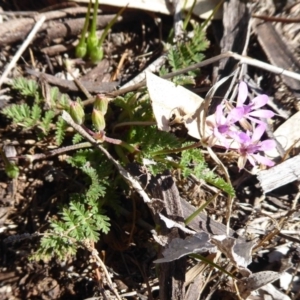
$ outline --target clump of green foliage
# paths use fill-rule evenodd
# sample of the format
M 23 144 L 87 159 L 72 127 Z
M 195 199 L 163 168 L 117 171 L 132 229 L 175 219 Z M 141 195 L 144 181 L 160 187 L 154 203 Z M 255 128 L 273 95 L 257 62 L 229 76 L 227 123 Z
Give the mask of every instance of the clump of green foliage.
M 71 194 L 68 204 L 62 207 L 58 217 L 50 219 L 48 229 L 43 234 L 39 248 L 33 257 L 37 259 L 49 259 L 55 255 L 61 259 L 69 255 L 74 255 L 84 241 L 97 242 L 102 234 L 109 233 L 110 225 L 110 220 L 106 212 L 108 207 L 118 210 L 117 196 L 114 192 L 122 180 L 108 159 L 97 150 L 89 149 L 82 149 L 73 154 L 68 160 L 69 164 L 80 171 L 83 175 L 85 186 L 81 193 Z M 209 169 L 199 149 L 187 149 L 185 139 L 177 137 L 174 133 L 159 131 L 156 126 L 143 125 L 144 122 L 154 121 L 150 100 L 147 93 L 129 93 L 121 97 L 117 97 L 113 102 L 114 112 L 113 121 L 120 125 L 114 132 L 110 127 L 106 128 L 107 134 L 113 134 L 117 138 L 121 137 L 123 144 L 118 145 L 106 144 L 107 149 L 125 166 L 130 162 L 145 165 L 150 173 L 157 174 L 167 169 L 172 170 L 180 169 L 185 177 L 193 175 L 215 186 L 232 196 L 235 192 L 231 186 Z M 34 81 L 20 78 L 13 81 L 12 86 L 26 99 L 26 103 L 14 104 L 3 109 L 1 113 L 12 119 L 13 124 L 22 127 L 26 130 L 34 130 L 40 140 L 51 137 L 55 138 L 57 146 L 61 145 L 65 140 L 67 125 L 59 115 L 62 110 L 70 111 L 70 101 L 67 95 L 59 93 L 57 88 L 50 88 L 50 99 L 44 100 L 39 85 Z M 168 56 L 168 63 L 162 72 L 176 71 L 193 63 L 201 61 L 204 57 L 202 52 L 208 45 L 203 32 L 195 25 L 193 36 L 188 40 L 170 49 Z M 81 142 L 82 137 L 75 133 L 68 133 L 68 141 L 72 140 L 74 144 Z M 85 114 L 79 122 L 85 122 L 84 125 L 91 128 L 91 114 Z M 103 124 L 110 124 L 109 118 L 113 115 L 110 106 Z M 187 76 L 193 79 L 197 76 L 197 72 L 191 72 Z M 125 188 L 124 193 L 128 193 Z
M 96 168 L 86 160 L 94 155 L 92 150 L 81 150 L 69 159 L 69 163 L 73 166 L 80 169 L 86 176 L 89 186 L 83 194 L 72 194 L 68 206 L 62 208 L 60 215 L 61 219 L 57 220 L 54 219 L 50 221 L 50 229 L 42 236 L 40 247 L 32 258 L 48 260 L 55 255 L 61 259 L 65 259 L 66 256 L 75 254 L 77 249 L 81 246 L 84 241 L 97 242 L 102 231 L 105 234 L 109 232 L 110 224 L 110 220 L 103 207 L 105 203 L 106 190 L 109 186 L 108 181 L 109 172 L 106 171 L 112 169 L 107 160 L 101 160 L 105 157 L 99 153 L 97 160 L 98 164 Z
M 69 97 L 65 94 L 60 94 L 57 88 L 52 88 L 50 92 L 50 103 L 45 103 L 40 89 L 36 81 L 20 77 L 13 80 L 12 85 L 13 89 L 19 91 L 21 95 L 27 97 L 27 103 L 15 104 L 5 107 L 2 111 L 3 114 L 12 119 L 14 124 L 22 127 L 26 130 L 35 129 L 39 139 L 43 139 L 48 135 L 52 125 L 51 126 L 57 115 L 57 110 L 60 109 L 69 110 Z M 58 125 L 54 127 L 56 133 L 55 134 L 57 138 L 57 144 L 60 145 L 63 140 L 65 127 L 64 123 L 59 117 Z M 49 109 L 45 109 L 44 105 L 47 105 Z

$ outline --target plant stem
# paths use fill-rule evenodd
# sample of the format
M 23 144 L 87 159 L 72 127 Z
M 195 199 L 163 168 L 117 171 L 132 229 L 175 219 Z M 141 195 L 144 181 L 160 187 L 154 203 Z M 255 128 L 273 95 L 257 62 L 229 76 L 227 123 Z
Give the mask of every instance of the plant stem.
M 44 159 L 50 157 L 62 154 L 67 152 L 85 148 L 88 148 L 92 146 L 91 143 L 87 142 L 83 142 L 83 143 L 68 146 L 55 149 L 44 154 L 45 153 L 41 153 L 30 155 L 26 155 L 19 157 L 21 158 L 29 160 L 31 162 L 35 161 L 36 160 Z

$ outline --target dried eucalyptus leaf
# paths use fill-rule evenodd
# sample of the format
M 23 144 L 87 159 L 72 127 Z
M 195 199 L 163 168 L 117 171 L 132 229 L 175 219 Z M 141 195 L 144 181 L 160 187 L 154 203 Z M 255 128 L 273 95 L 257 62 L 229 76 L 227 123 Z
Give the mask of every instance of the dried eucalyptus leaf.
M 282 275 L 278 272 L 268 271 L 262 271 L 264 272 L 260 272 L 252 274 L 247 278 L 244 278 L 238 282 L 237 283 L 237 287 L 238 285 L 239 292 L 242 298 L 245 299 L 252 293 L 250 292 L 257 290 L 262 287 L 277 280 Z
M 252 272 L 246 268 L 252 262 L 252 258 L 251 253 L 253 248 L 256 244 L 256 241 L 244 242 L 239 242 L 234 238 L 223 235 L 216 235 L 211 238 L 212 241 L 218 248 L 240 271 L 244 276 L 249 276 Z
M 173 261 L 192 253 L 211 252 L 216 252 L 216 246 L 210 243 L 210 235 L 205 232 L 201 232 L 191 236 L 190 236 L 185 239 L 176 238 L 172 240 L 167 249 L 163 251 L 164 258 L 161 258 L 154 261 L 154 263 L 164 263 Z
M 189 134 L 196 138 L 200 138 L 197 121 L 194 115 L 198 110 L 204 100 L 194 93 L 181 86 L 177 86 L 172 82 L 161 78 L 149 72 L 146 72 L 146 76 L 147 86 L 152 103 L 153 110 L 157 123 L 158 129 L 165 131 L 170 131 L 169 121 L 172 115 L 176 115 L 175 119 L 178 119 L 185 124 L 188 130 L 190 125 L 196 131 L 192 135 L 189 131 Z

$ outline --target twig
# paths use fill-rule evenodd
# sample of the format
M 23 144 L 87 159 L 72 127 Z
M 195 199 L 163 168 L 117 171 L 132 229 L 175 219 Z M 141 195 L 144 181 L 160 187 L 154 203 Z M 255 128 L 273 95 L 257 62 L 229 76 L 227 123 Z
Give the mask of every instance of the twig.
M 43 159 L 54 156 L 71 151 L 77 150 L 79 149 L 88 148 L 92 146 L 91 143 L 87 142 L 77 144 L 68 146 L 55 149 L 44 154 L 45 153 L 39 153 L 31 155 L 26 155 L 18 157 L 18 158 L 22 158 L 30 160 L 30 162 L 34 162 L 32 161 Z
M 43 15 L 37 22 L 28 36 L 12 59 L 8 66 L 7 66 L 0 79 L 0 88 L 1 86 L 7 77 L 7 76 L 23 53 L 33 39 L 36 34 L 46 19 L 47 18 Z
M 34 76 L 38 78 L 42 76 L 43 76 L 48 83 L 69 91 L 80 91 L 80 90 L 74 81 L 61 79 L 46 73 L 39 72 L 32 69 L 26 68 L 26 72 L 29 74 Z M 103 82 L 99 83 L 95 82 L 87 81 L 80 80 L 81 85 L 82 85 L 91 93 L 106 93 L 111 92 L 115 90 L 118 84 L 117 82 Z M 86 105 L 90 104 L 94 102 L 94 99 L 91 100 L 93 101 L 89 100 L 84 101 L 84 105 Z
M 300 18 L 288 18 L 272 16 L 263 15 L 259 15 L 253 14 L 252 17 L 255 18 L 261 19 L 268 22 L 274 22 L 291 23 L 300 23 Z
M 241 64 L 245 63 L 246 64 L 263 69 L 276 74 L 289 77 L 300 81 L 300 74 L 295 72 L 289 71 L 285 69 L 254 59 L 250 57 L 241 55 L 228 51 L 228 52 L 221 54 L 201 62 L 171 73 L 162 76 L 162 78 L 168 79 L 199 68 L 216 62 L 222 59 L 230 58 L 230 57 L 240 61 Z M 139 83 L 132 86 L 126 87 L 114 92 L 108 93 L 113 97 L 115 97 L 137 89 L 144 87 L 146 82 L 144 81 Z
M 114 293 L 118 300 L 121 300 L 121 298 L 118 293 L 116 289 L 113 286 L 113 282 L 112 282 L 109 274 L 107 269 L 105 265 L 101 259 L 98 252 L 94 247 L 94 245 L 90 245 L 90 243 L 86 243 L 84 242 L 85 247 L 90 251 L 92 255 L 96 260 L 97 262 L 100 266 L 104 272 L 107 280 L 111 289 Z
M 93 98 L 93 97 L 86 88 L 76 77 L 73 73 L 71 69 L 68 65 L 68 63 L 66 63 L 66 68 L 67 72 L 71 75 L 74 81 L 80 90 L 84 93 L 87 98 L 88 99 Z
M 109 160 L 114 164 L 119 171 L 120 175 L 138 192 L 143 199 L 145 203 L 149 203 L 152 201 L 151 200 L 138 181 L 133 178 L 130 173 L 125 170 L 119 163 L 119 162 L 114 159 L 107 150 L 97 143 L 95 139 L 91 136 L 79 125 L 75 123 L 69 114 L 65 111 L 63 111 L 62 116 L 62 118 L 80 134 L 90 142 L 93 146 L 97 148 L 104 153 Z

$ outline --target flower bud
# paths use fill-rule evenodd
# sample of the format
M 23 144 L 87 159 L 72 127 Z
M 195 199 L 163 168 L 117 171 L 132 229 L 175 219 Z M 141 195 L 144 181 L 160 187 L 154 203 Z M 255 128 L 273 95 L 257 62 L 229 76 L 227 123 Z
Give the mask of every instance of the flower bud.
M 90 49 L 90 51 L 88 47 L 88 51 L 89 57 L 91 62 L 95 64 L 102 60 L 104 55 L 103 48 L 101 47 L 95 46 L 95 47 Z
M 103 95 L 98 94 L 96 97 L 94 104 L 94 108 L 97 110 L 101 111 L 103 115 L 105 115 L 107 111 L 108 107 L 108 100 L 107 98 L 102 96 Z
M 106 126 L 104 116 L 102 112 L 101 111 L 94 108 L 92 114 L 92 122 L 95 127 L 95 128 L 97 131 L 101 131 L 104 130 L 105 126 Z
M 75 123 L 76 123 L 80 125 L 84 122 L 84 118 L 85 114 L 83 109 L 80 103 L 79 103 L 75 101 L 71 101 L 70 104 L 70 114 Z
M 81 58 L 85 57 L 85 56 L 87 52 L 87 47 L 86 43 L 82 43 L 84 44 L 78 44 L 75 49 L 75 55 L 77 58 Z

